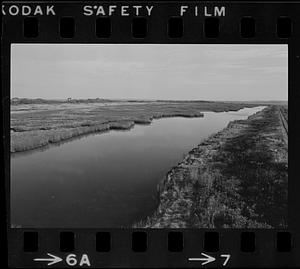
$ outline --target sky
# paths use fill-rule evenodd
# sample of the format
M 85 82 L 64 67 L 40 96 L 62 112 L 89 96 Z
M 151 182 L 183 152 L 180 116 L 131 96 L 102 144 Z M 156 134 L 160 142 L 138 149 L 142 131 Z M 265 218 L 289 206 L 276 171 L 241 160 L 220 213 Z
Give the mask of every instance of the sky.
M 288 100 L 288 45 L 241 45 L 167 44 L 13 44 L 11 51 L 11 97 L 28 98 L 60 99 L 97 98 L 126 99 L 195 100 L 237 101 L 278 100 Z

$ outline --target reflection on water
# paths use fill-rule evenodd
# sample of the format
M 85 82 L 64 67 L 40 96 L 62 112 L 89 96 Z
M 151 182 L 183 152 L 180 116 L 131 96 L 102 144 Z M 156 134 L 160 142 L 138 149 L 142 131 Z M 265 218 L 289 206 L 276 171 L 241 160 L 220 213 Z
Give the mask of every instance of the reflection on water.
M 33 151 L 26 154 L 14 154 L 11 159 L 11 223 L 25 227 L 43 227 L 47 228 L 62 227 L 84 228 L 109 227 L 126 227 L 150 214 L 157 207 L 156 196 L 156 186 L 172 166 L 176 165 L 186 153 L 210 135 L 226 127 L 229 121 L 247 118 L 250 115 L 262 109 L 262 107 L 246 108 L 236 112 L 205 112 L 203 118 L 167 118 L 156 120 L 150 125 L 136 125 L 131 131 L 114 131 L 85 137 L 62 144 L 58 147 L 50 147 L 46 150 Z

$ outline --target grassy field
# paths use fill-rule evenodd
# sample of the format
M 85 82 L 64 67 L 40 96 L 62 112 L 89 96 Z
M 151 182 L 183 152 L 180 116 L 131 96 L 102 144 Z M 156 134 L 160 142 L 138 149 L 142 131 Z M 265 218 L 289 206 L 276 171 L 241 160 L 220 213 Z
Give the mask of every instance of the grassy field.
M 159 194 L 159 206 L 152 216 L 135 224 L 134 227 L 171 228 L 283 228 L 287 227 L 288 185 L 288 145 L 283 134 L 283 126 L 279 116 L 283 106 L 270 106 L 245 120 L 231 122 L 227 128 L 212 136 L 192 150 L 182 161 L 167 174 L 165 179 L 158 188 Z
M 116 101 L 99 99 L 73 100 L 66 101 L 60 100 L 26 99 L 13 99 L 11 103 L 11 152 L 18 152 L 25 151 L 45 146 L 92 133 L 108 131 L 114 129 L 126 130 L 131 128 L 136 124 L 150 124 L 152 120 L 164 117 L 203 117 L 202 111 L 213 111 L 217 112 L 228 111 L 235 111 L 245 107 L 250 107 L 257 106 L 257 103 L 253 104 L 221 102 L 197 101 L 153 101 L 131 100 L 127 101 L 121 100 Z

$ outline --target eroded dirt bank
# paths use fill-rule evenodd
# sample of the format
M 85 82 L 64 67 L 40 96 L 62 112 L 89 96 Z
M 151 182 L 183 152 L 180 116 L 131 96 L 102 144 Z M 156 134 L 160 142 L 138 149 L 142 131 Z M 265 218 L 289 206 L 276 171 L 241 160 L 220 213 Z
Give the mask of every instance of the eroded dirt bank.
M 170 228 L 263 228 L 278 227 L 282 228 L 287 226 L 288 155 L 288 147 L 284 132 L 284 127 L 280 118 L 281 106 L 270 106 L 246 119 L 230 122 L 226 128 L 210 137 L 189 152 L 183 161 L 169 171 L 164 180 L 158 187 L 159 199 L 159 205 L 154 214 L 134 225 L 135 227 Z

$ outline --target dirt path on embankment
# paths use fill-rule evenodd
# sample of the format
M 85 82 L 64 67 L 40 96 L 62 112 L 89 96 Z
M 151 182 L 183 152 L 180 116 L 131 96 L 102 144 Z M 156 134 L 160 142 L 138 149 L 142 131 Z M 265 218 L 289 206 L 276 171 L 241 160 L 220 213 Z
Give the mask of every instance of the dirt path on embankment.
M 258 228 L 287 227 L 287 197 L 288 177 L 287 142 L 283 136 L 280 106 L 270 106 L 244 120 L 233 121 L 223 130 L 213 135 L 190 151 L 183 161 L 169 171 L 164 180 L 159 186 L 159 206 L 152 216 L 135 224 L 134 227 L 171 228 Z
M 283 128 L 284 138 L 286 143 L 288 143 L 288 112 L 287 108 L 283 107 L 281 107 L 279 111 L 280 113 L 280 117 Z

